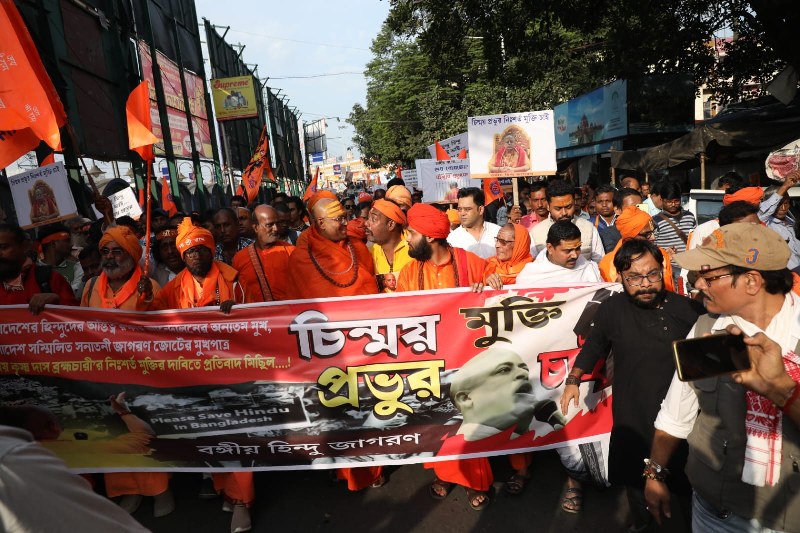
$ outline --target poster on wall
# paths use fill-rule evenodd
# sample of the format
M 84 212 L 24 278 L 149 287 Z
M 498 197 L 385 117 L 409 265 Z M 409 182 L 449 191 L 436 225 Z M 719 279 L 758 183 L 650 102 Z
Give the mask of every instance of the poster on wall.
M 211 79 L 211 86 L 216 119 L 222 121 L 256 117 L 258 114 L 252 76 L 238 76 L 225 78 Z
M 610 84 L 556 106 L 554 111 L 556 138 L 556 147 L 560 149 L 569 147 L 595 143 L 605 140 L 627 135 L 627 85 L 625 80 L 619 80 Z

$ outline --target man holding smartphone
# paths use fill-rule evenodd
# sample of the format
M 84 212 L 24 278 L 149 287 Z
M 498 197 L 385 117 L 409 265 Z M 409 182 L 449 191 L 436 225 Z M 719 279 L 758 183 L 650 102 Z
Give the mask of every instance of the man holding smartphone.
M 686 383 L 674 377 L 655 423 L 656 430 L 650 456 L 645 462 L 643 475 L 646 479 L 645 495 L 649 510 L 656 520 L 671 513 L 665 482 L 671 474 L 664 466 L 683 439 L 688 440 L 689 450 L 686 472 L 694 490 L 692 505 L 692 524 L 694 532 L 745 531 L 800 531 L 800 414 L 800 386 L 799 340 L 800 298 L 791 292 L 792 278 L 787 266 L 791 252 L 785 241 L 773 230 L 759 224 L 733 223 L 716 230 L 702 246 L 674 256 L 680 266 L 698 274 L 696 285 L 710 314 L 699 317 L 689 338 L 720 332 L 744 333 L 752 368 L 746 371 Z M 781 358 L 765 356 L 764 334 L 780 346 Z

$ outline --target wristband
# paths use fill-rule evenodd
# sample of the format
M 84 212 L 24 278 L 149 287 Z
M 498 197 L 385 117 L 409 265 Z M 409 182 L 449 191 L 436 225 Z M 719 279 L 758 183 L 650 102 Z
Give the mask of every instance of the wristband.
M 800 395 L 800 386 L 795 384 L 794 388 L 782 407 L 781 408 L 781 412 L 788 413 L 793 403 L 797 400 Z
M 644 460 L 645 467 L 642 474 L 644 478 L 661 482 L 665 482 L 670 473 L 669 469 L 666 468 L 646 457 Z
M 565 385 L 574 385 L 579 386 L 581 381 L 579 376 L 568 376 L 565 381 Z

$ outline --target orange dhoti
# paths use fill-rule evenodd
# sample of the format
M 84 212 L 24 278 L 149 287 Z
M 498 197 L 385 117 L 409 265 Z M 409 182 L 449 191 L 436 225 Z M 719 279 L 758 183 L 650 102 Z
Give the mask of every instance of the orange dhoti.
M 169 487 L 170 474 L 163 472 L 124 472 L 120 473 L 108 473 L 104 474 L 107 497 L 111 498 L 127 495 L 155 496 L 167 491 Z
M 337 478 L 341 480 L 346 480 L 348 484 L 348 489 L 352 491 L 358 491 L 367 488 L 377 481 L 382 474 L 383 466 L 376 466 L 374 467 L 342 468 L 337 470 Z
M 437 478 L 443 481 L 457 484 L 474 490 L 483 492 L 488 491 L 493 482 L 493 475 L 488 458 L 477 458 L 475 459 L 463 459 L 430 463 L 424 463 L 425 468 L 432 468 Z
M 228 472 L 230 473 L 212 474 L 214 488 L 217 492 L 221 492 L 226 500 L 234 504 L 243 504 L 247 506 L 251 505 L 255 499 L 255 491 L 252 472 Z

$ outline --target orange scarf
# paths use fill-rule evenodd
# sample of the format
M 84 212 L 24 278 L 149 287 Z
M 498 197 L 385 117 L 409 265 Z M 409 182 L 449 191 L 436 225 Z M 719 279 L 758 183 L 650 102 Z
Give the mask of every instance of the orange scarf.
M 533 261 L 533 258 L 530 252 L 531 244 L 530 236 L 525 228 L 518 224 L 513 224 L 515 233 L 515 240 L 511 258 L 507 261 L 499 261 L 496 256 L 487 260 L 487 266 L 484 275 L 484 279 L 493 273 L 497 273 L 504 284 L 513 284 L 525 265 Z
M 126 301 L 134 295 L 137 290 L 137 285 L 142 275 L 141 268 L 137 263 L 130 278 L 116 293 L 112 293 L 111 299 L 106 296 L 109 288 L 108 278 L 105 272 L 101 272 L 97 281 L 97 290 L 101 300 L 102 308 L 111 308 L 118 309 L 122 307 Z M 91 294 L 87 296 L 91 299 Z
M 180 289 L 180 308 L 184 309 L 189 308 L 216 305 L 234 298 L 233 291 L 233 284 L 238 274 L 236 270 L 223 263 L 214 261 L 202 284 L 202 294 L 197 294 L 195 282 L 190 272 L 185 269 L 181 272 Z

